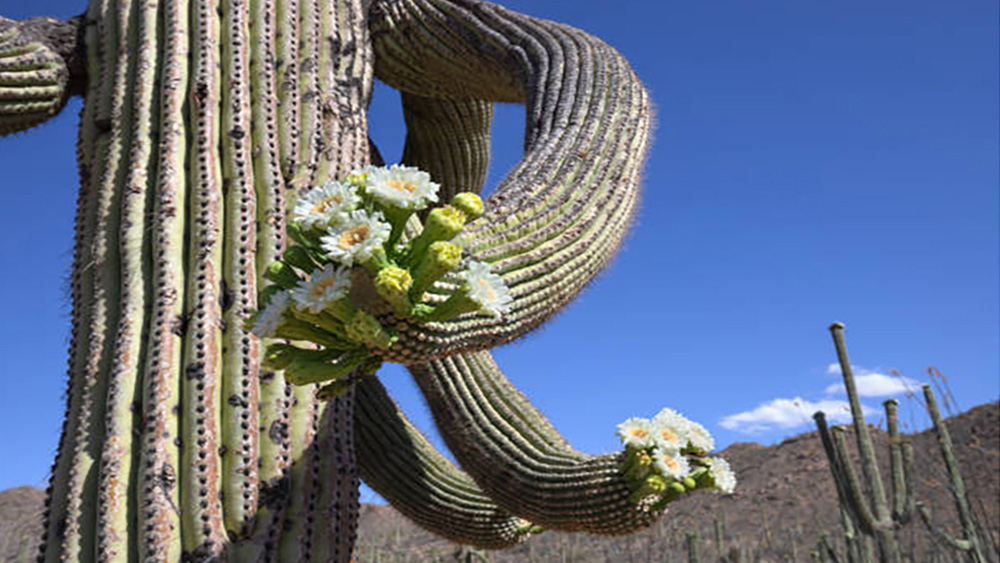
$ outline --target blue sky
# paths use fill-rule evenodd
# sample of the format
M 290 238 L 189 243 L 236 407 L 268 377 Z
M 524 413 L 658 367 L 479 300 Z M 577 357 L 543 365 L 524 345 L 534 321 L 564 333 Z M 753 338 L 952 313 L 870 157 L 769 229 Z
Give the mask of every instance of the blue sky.
M 623 51 L 648 86 L 657 107 L 657 123 L 638 220 L 619 257 L 577 301 L 538 332 L 496 351 L 500 365 L 578 449 L 595 452 L 616 450 L 615 425 L 631 416 L 651 416 L 668 405 L 705 424 L 723 445 L 740 440 L 772 442 L 807 429 L 814 405 L 839 410 L 834 351 L 826 328 L 834 319 L 846 322 L 849 350 L 870 394 L 864 403 L 877 408 L 885 393 L 901 391 L 889 369 L 922 384 L 932 364 L 947 377 L 961 407 L 996 400 L 1000 394 L 1000 189 L 998 117 L 998 3 L 981 1 L 713 2 L 622 1 L 530 2 L 508 1 L 508 8 L 582 27 Z M 27 134 L 0 139 L 0 265 L 0 292 L 8 298 L 0 328 L 0 351 L 6 363 L 0 375 L 0 489 L 21 484 L 44 485 L 59 435 L 69 321 L 67 289 L 76 183 L 74 153 L 77 99 L 59 118 Z M 387 159 L 399 158 L 404 132 L 396 94 L 380 86 L 373 105 L 371 130 Z M 524 111 L 514 105 L 498 108 L 492 186 L 519 157 Z M 17 18 L 40 14 L 68 17 L 84 10 L 83 2 L 0 0 L 0 15 Z M 419 426 L 432 428 L 421 401 L 403 369 L 386 369 L 381 376 Z M 922 416 L 904 409 L 904 420 L 921 425 Z

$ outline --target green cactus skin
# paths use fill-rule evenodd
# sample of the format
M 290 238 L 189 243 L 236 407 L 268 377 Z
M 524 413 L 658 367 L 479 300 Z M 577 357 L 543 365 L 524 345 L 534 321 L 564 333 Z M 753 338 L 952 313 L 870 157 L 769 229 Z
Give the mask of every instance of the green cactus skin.
M 658 514 L 629 503 L 619 455 L 588 456 L 573 450 L 501 373 L 485 350 L 527 334 L 574 298 L 616 252 L 634 213 L 651 118 L 648 96 L 623 57 L 599 40 L 570 27 L 516 14 L 489 3 L 466 0 L 92 0 L 85 15 L 69 22 L 0 20 L 0 134 L 22 130 L 58 112 L 68 95 L 84 94 L 78 150 L 80 181 L 72 282 L 73 307 L 66 417 L 48 494 L 42 561 L 350 561 L 354 545 L 359 474 L 419 525 L 456 541 L 494 550 L 518 544 L 537 526 L 611 534 L 631 533 L 651 523 Z M 407 133 L 403 162 L 426 169 L 442 184 L 441 203 L 462 191 L 481 192 L 488 164 L 492 102 L 524 102 L 528 113 L 524 160 L 501 184 L 460 238 L 467 255 L 490 264 L 513 291 L 514 309 L 503 321 L 466 314 L 452 321 L 418 326 L 395 318 L 387 307 L 371 309 L 401 335 L 383 359 L 410 365 L 466 475 L 447 461 L 413 428 L 373 377 L 329 402 L 318 401 L 315 386 L 292 387 L 282 373 L 260 369 L 262 343 L 244 329 L 270 263 L 286 249 L 285 217 L 298 194 L 380 158 L 369 141 L 365 116 L 375 75 L 401 91 Z M 447 278 L 429 287 L 430 301 L 441 302 L 455 289 Z M 511 470 L 507 491 L 494 479 L 501 468 Z
M 63 22 L 49 18 L 34 18 L 21 22 L 16 22 L 0 17 L 0 135 L 25 130 L 46 120 L 59 112 L 70 95 L 80 93 L 81 58 L 79 54 L 79 19 Z
M 365 377 L 357 386 L 358 395 L 355 430 L 359 470 L 364 481 L 406 516 L 431 532 L 456 542 L 486 549 L 500 549 L 517 545 L 527 538 L 527 522 L 505 512 L 480 490 L 468 476 L 458 470 L 429 444 L 425 437 L 412 425 L 391 399 L 382 384 L 375 377 Z
M 854 513 L 859 520 L 862 530 L 876 537 L 879 547 L 880 560 L 884 563 L 898 563 L 901 559 L 893 522 L 882 479 L 878 468 L 873 444 L 864 417 L 843 335 L 844 325 L 840 323 L 832 323 L 830 330 L 835 346 L 854 422 L 854 429 L 861 461 L 862 473 L 870 491 L 871 507 L 864 501 L 859 482 L 852 467 L 848 461 L 846 443 L 842 431 L 834 431 L 833 437 L 849 493 Z
M 549 529 L 615 535 L 631 533 L 650 524 L 659 515 L 645 506 L 632 504 L 628 499 L 629 489 L 622 469 L 622 453 L 591 457 L 572 449 L 551 425 L 503 375 L 488 352 L 461 354 L 410 369 L 429 406 L 446 444 L 477 484 L 502 508 L 533 523 Z
M 944 543 L 957 550 L 966 552 L 968 558 L 975 563 L 984 563 L 989 560 L 984 554 L 981 540 L 977 531 L 977 524 L 969 504 L 965 484 L 957 460 L 954 455 L 950 435 L 940 413 L 936 398 L 929 385 L 923 385 L 922 389 L 928 412 L 932 420 L 951 483 L 950 487 L 962 527 L 964 538 L 953 538 L 935 525 L 925 505 L 918 505 L 922 520 L 935 537 L 942 539 Z

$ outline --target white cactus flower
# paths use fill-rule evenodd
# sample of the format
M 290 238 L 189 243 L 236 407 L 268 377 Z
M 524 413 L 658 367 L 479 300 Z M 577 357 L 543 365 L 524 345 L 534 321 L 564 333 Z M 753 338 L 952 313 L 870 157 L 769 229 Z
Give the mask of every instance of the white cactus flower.
M 618 425 L 618 434 L 624 445 L 638 449 L 649 447 L 654 444 L 654 438 L 653 427 L 648 419 L 640 418 L 631 418 Z
M 657 448 L 654 453 L 653 458 L 653 466 L 657 473 L 664 477 L 668 477 L 677 480 L 687 477 L 690 472 L 690 468 L 688 460 L 683 455 L 676 451 L 664 450 Z
M 362 263 L 371 258 L 374 251 L 383 245 L 388 238 L 392 228 L 383 221 L 380 212 L 370 215 L 362 210 L 355 210 L 342 222 L 329 229 L 329 234 L 321 238 L 322 247 L 329 258 L 346 266 L 352 266 L 355 262 Z
M 283 317 L 289 306 L 290 302 L 290 295 L 288 291 L 282 291 L 272 296 L 267 306 L 262 310 L 258 312 L 252 323 L 251 332 L 259 338 L 266 338 L 272 336 L 280 325 Z
M 344 221 L 360 202 L 360 198 L 352 187 L 347 184 L 338 182 L 331 182 L 311 190 L 303 196 L 297 204 L 293 212 L 293 221 L 298 222 L 304 229 L 317 228 L 324 229 Z
M 438 201 L 437 192 L 440 186 L 436 183 L 432 182 L 429 174 L 414 167 L 394 165 L 388 168 L 377 168 L 366 170 L 366 190 L 378 203 L 387 206 L 410 210 L 418 210 L 423 209 L 429 204 Z
M 724 494 L 733 494 L 737 483 L 737 479 L 728 462 L 721 458 L 716 457 L 708 458 L 709 466 L 709 471 L 713 478 L 716 488 Z
M 698 423 L 693 421 L 689 421 L 687 432 L 688 443 L 689 447 L 702 452 L 709 452 L 713 450 L 715 446 L 714 438 L 705 427 Z
M 460 275 L 465 282 L 465 289 L 469 297 L 480 306 L 480 310 L 497 318 L 510 310 L 513 299 L 508 288 L 500 276 L 491 272 L 488 265 L 482 262 L 472 261 Z
M 300 282 L 298 286 L 291 290 L 291 296 L 299 308 L 308 310 L 313 313 L 319 313 L 329 305 L 346 296 L 350 288 L 351 281 L 349 268 L 336 266 L 332 264 L 326 264 L 323 269 L 312 272 L 309 280 Z

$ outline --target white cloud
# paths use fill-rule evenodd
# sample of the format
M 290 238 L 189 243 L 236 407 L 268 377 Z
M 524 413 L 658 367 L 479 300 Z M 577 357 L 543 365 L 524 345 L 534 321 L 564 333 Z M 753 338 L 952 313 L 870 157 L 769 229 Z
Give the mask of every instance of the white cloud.
M 724 428 L 746 434 L 757 434 L 773 430 L 785 430 L 814 424 L 812 416 L 816 411 L 825 411 L 828 422 L 835 423 L 850 423 L 851 419 L 848 402 L 841 400 L 823 400 L 815 402 L 797 397 L 793 399 L 777 398 L 760 405 L 752 410 L 726 416 L 719 423 Z M 874 409 L 866 405 L 861 405 L 866 417 L 878 412 Z
M 916 391 L 920 386 L 919 382 L 899 375 L 889 375 L 857 366 L 852 366 L 855 383 L 859 396 L 864 397 L 880 397 L 904 394 L 909 390 Z M 825 390 L 825 394 L 842 394 L 846 392 L 843 382 L 827 386 Z M 841 371 L 838 364 L 832 364 L 827 368 L 827 373 L 840 375 Z

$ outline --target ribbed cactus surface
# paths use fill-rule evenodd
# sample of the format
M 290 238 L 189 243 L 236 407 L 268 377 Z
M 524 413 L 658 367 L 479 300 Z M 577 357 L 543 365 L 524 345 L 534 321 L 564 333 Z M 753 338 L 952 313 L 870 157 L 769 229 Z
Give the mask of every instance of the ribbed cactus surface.
M 27 128 L 57 112 L 69 94 L 84 93 L 78 151 L 80 180 L 72 288 L 73 304 L 67 413 L 50 486 L 42 561 L 350 561 L 354 543 L 359 476 L 418 524 L 456 541 L 490 549 L 512 546 L 542 528 L 610 534 L 632 533 L 654 521 L 666 503 L 637 502 L 636 478 L 660 496 L 669 481 L 649 474 L 654 445 L 605 456 L 589 456 L 573 449 L 501 372 L 487 350 L 530 332 L 570 302 L 615 254 L 634 214 L 651 119 L 648 95 L 622 55 L 584 32 L 472 0 L 93 0 L 81 18 L 62 24 L 0 21 L 0 134 Z M 268 282 L 265 271 L 285 251 L 288 212 L 303 194 L 380 158 L 368 139 L 366 116 L 374 76 L 401 91 L 407 134 L 403 161 L 428 171 L 441 186 L 442 203 L 461 191 L 480 192 L 486 175 L 493 101 L 525 103 L 527 115 L 524 158 L 488 199 L 483 215 L 467 224 L 455 243 L 501 278 L 513 299 L 503 316 L 464 315 L 440 322 L 418 322 L 383 307 L 378 316 L 399 338 L 376 356 L 409 366 L 462 470 L 445 459 L 415 430 L 375 378 L 367 377 L 333 400 L 319 401 L 315 385 L 292 386 L 282 372 L 261 368 L 262 353 L 273 341 L 250 334 L 247 322 Z M 673 482 L 666 498 L 709 483 Z M 448 286 L 430 285 L 429 300 L 444 300 Z

